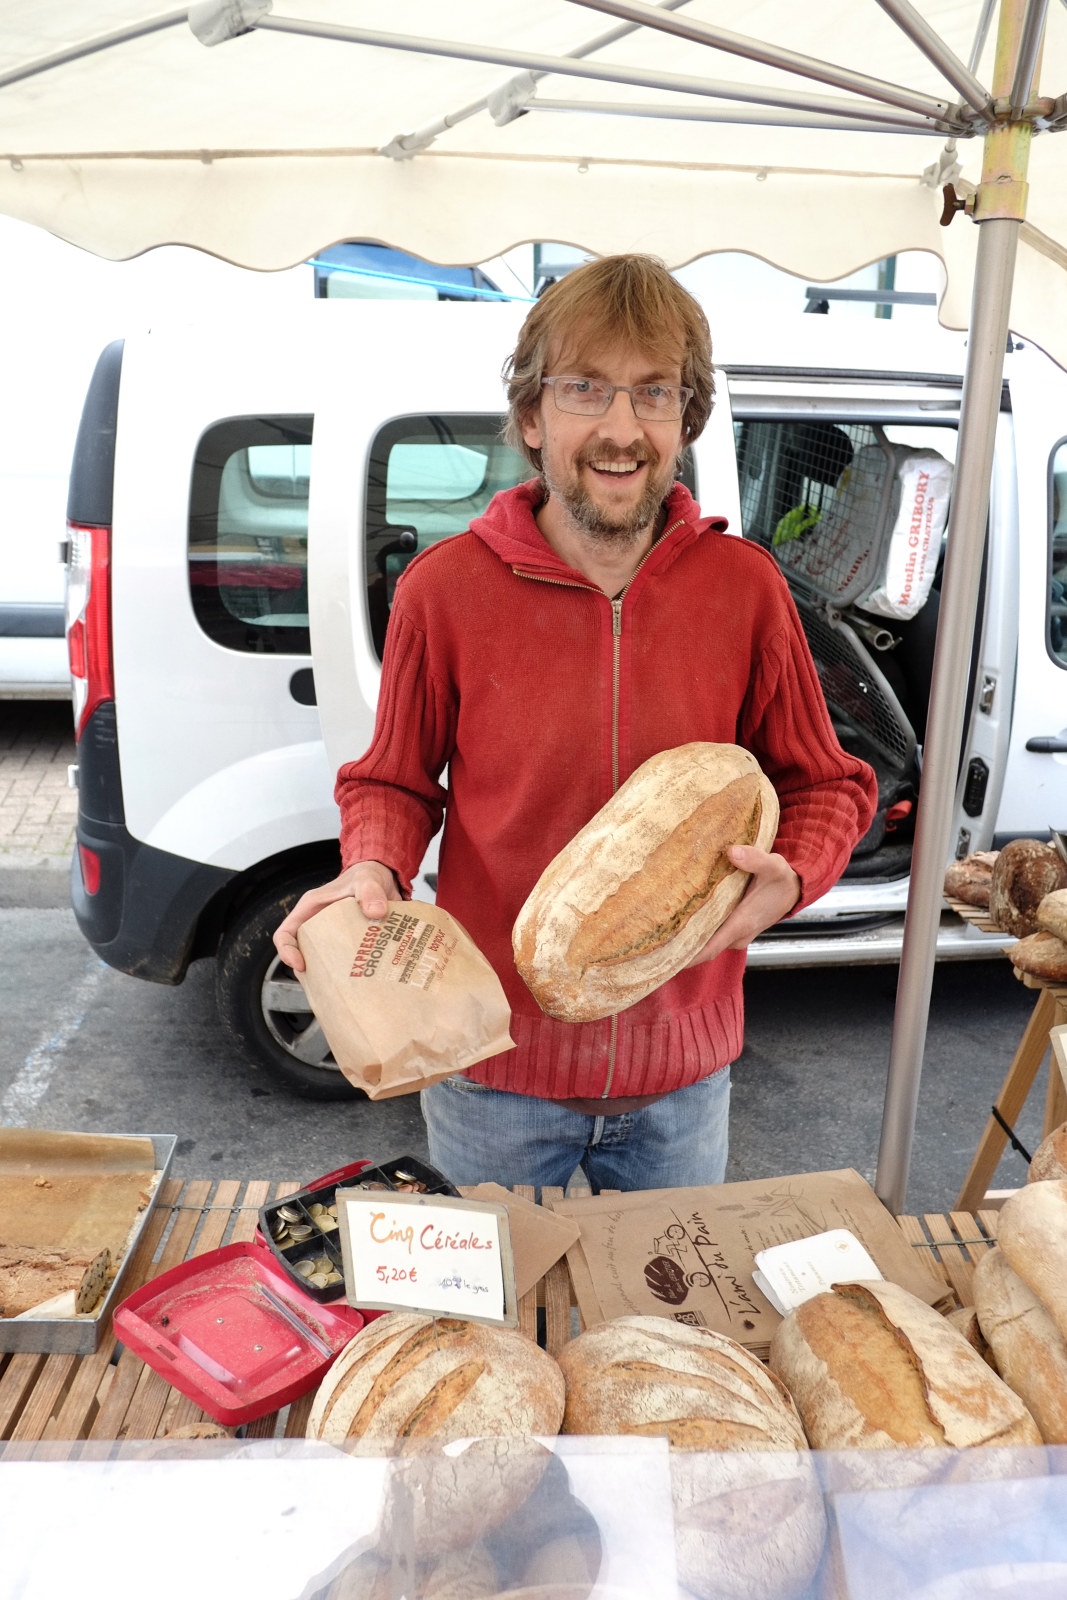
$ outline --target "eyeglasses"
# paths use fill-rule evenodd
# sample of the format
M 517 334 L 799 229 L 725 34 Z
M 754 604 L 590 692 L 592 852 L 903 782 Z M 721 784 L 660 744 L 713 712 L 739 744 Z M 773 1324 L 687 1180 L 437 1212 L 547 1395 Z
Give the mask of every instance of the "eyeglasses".
M 542 377 L 542 385 L 551 387 L 557 408 L 564 413 L 588 416 L 603 416 L 609 411 L 617 392 L 629 393 L 635 417 L 644 420 L 679 420 L 695 391 L 685 387 L 664 383 L 647 383 L 631 386 L 615 385 L 599 380 L 567 376 Z

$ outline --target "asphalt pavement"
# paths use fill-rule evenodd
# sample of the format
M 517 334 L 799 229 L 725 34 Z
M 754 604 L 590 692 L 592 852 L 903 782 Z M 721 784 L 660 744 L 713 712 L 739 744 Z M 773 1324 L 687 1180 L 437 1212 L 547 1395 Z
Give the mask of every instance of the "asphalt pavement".
M 175 1176 L 312 1178 L 362 1154 L 376 1160 L 399 1154 L 426 1155 L 421 1119 L 414 1099 L 324 1104 L 302 1099 L 229 1050 L 215 1019 L 212 961 L 197 962 L 177 989 L 150 984 L 106 968 L 84 942 L 70 910 L 67 884 L 77 804 L 66 775 L 74 754 L 70 705 L 0 702 L 0 962 L 8 1004 L 0 1010 L 0 1121 L 102 1132 L 174 1132 L 179 1138 Z M 733 1070 L 730 1180 L 851 1167 L 874 1180 L 895 998 L 895 968 L 842 968 L 748 974 L 746 1047 Z M 910 1211 L 945 1211 L 953 1204 L 1034 1001 L 1001 955 L 989 961 L 942 964 L 935 979 L 907 1202 Z M 1035 1091 L 1016 1124 L 1020 1141 L 1031 1151 L 1040 1136 L 1043 1096 Z M 994 1179 L 995 1187 L 1012 1188 L 1025 1180 L 1025 1159 L 1009 1148 Z

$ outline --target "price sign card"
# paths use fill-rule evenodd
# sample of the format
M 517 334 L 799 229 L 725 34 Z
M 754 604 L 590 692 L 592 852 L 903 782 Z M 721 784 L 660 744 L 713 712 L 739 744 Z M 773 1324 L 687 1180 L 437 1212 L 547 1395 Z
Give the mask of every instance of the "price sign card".
M 503 1204 L 426 1195 L 339 1188 L 335 1194 L 348 1302 L 354 1306 L 385 1310 L 415 1310 L 434 1316 L 452 1316 L 512 1327 L 518 1323 L 514 1268 L 507 1210 Z

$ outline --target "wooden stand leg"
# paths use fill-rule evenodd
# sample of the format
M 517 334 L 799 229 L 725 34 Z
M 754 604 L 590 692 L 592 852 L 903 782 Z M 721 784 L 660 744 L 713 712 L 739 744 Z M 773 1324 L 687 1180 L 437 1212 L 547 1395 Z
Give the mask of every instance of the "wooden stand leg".
M 1056 992 L 1056 1018 L 1050 1036 L 1052 1050 L 1043 1129 L 1043 1138 L 1067 1120 L 1067 1025 L 1067 997 L 1062 989 Z
M 1046 989 L 1041 988 L 1032 1014 L 994 1104 L 1008 1126 L 1013 1126 L 1026 1100 L 1049 1046 L 1049 1031 L 1056 1019 L 1057 1001 Z M 983 1204 L 989 1184 L 1007 1142 L 1007 1136 L 995 1119 L 991 1116 L 953 1209 L 973 1213 Z

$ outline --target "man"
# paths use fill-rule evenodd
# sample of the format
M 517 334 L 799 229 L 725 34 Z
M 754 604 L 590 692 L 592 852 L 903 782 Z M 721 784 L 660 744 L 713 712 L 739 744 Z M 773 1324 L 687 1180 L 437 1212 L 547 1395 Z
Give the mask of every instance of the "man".
M 714 397 L 710 337 L 704 313 L 660 263 L 643 256 L 621 256 L 588 263 L 550 288 L 530 312 L 508 366 L 508 440 L 524 451 L 539 477 L 495 498 L 467 533 L 431 547 L 412 562 L 397 587 L 386 643 L 375 733 L 367 754 L 341 768 L 337 785 L 344 870 L 336 881 L 304 896 L 274 936 L 280 955 L 299 971 L 296 928 L 327 903 L 351 894 L 371 919 L 409 890 L 429 840 L 445 813 L 437 895 L 493 964 L 509 997 L 516 1048 L 422 1092 L 431 1160 L 456 1183 L 565 1184 L 580 1163 L 596 1191 L 721 1183 L 726 1166 L 729 1064 L 741 1048 L 743 952 L 752 938 L 833 885 L 871 818 L 876 786 L 870 769 L 840 749 L 793 605 L 773 559 L 701 512 L 675 475 L 680 452 L 703 430 Z M 654 752 L 696 740 L 739 743 L 754 753 L 778 792 L 782 815 L 774 851 L 734 847 L 730 859 L 752 876 L 740 905 L 685 971 L 616 1018 L 574 1025 L 544 1017 L 514 970 L 510 938 L 513 921 L 540 872 L 631 772 Z

